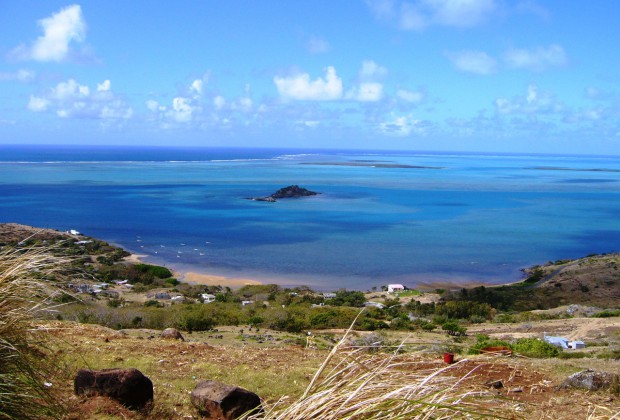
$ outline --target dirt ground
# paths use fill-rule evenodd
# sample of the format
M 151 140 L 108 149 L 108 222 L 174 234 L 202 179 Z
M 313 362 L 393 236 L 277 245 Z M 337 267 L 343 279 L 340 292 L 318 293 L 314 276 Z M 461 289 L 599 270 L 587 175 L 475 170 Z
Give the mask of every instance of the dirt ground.
M 61 344 L 56 353 L 71 362 L 64 380 L 58 387 L 69 409 L 68 418 L 131 418 L 140 416 L 104 398 L 87 399 L 74 396 L 72 392 L 71 374 L 78 368 L 136 367 L 152 379 L 155 389 L 155 408 L 146 418 L 199 418 L 189 402 L 189 394 L 199 379 L 214 379 L 244 387 L 258 393 L 269 404 L 286 394 L 291 400 L 301 395 L 317 369 L 327 356 L 328 351 L 304 348 L 298 341 L 281 342 L 279 346 L 264 346 L 256 342 L 232 345 L 226 340 L 195 334 L 184 342 L 162 340 L 150 330 L 137 330 L 124 334 L 99 326 L 59 322 L 49 324 L 49 331 Z M 605 419 L 620 415 L 620 397 L 606 392 L 588 392 L 577 390 L 561 390 L 556 387 L 571 373 L 590 367 L 620 374 L 620 362 L 616 360 L 580 359 L 576 360 L 537 360 L 514 356 L 456 356 L 456 364 L 445 365 L 442 353 L 434 352 L 398 354 L 396 361 L 417 374 L 425 373 L 455 378 L 456 389 L 467 391 L 481 409 L 489 410 L 500 418 L 530 418 L 551 419 L 578 418 Z M 607 328 L 613 323 L 608 319 L 594 319 L 585 321 L 568 320 L 589 335 L 597 335 L 595 328 Z M 363 364 L 370 366 L 391 354 L 368 355 Z M 495 331 L 495 325 L 479 326 L 494 334 L 509 334 L 509 330 Z M 533 328 L 542 329 L 552 326 L 560 327 L 561 323 L 550 322 Z M 225 333 L 229 338 L 238 332 L 231 326 Z

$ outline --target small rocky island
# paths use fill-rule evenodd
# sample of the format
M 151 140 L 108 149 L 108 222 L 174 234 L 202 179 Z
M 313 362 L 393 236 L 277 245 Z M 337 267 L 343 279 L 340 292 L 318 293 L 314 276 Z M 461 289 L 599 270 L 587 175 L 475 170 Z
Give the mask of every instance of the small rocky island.
M 301 187 L 297 185 L 290 185 L 292 186 L 285 187 L 278 190 L 274 193 L 269 196 L 261 197 L 251 197 L 247 199 L 257 201 L 275 202 L 279 199 L 290 198 L 295 198 L 311 196 L 321 194 Z

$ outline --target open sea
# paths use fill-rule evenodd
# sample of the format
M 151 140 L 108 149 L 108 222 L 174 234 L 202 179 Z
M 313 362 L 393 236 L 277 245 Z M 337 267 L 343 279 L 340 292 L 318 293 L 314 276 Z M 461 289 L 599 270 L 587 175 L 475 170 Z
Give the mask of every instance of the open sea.
M 408 152 L 310 150 L 29 146 L 0 146 L 0 220 L 63 230 L 75 229 L 85 234 L 115 243 L 135 253 L 147 256 L 143 259 L 179 270 L 255 279 L 287 285 L 305 284 L 319 290 L 364 289 L 395 282 L 413 286 L 438 281 L 459 282 L 506 283 L 521 279 L 520 269 L 547 261 L 620 250 L 620 157 Z M 292 183 L 322 193 L 318 196 L 269 202 L 250 201 L 247 197 L 266 196 Z

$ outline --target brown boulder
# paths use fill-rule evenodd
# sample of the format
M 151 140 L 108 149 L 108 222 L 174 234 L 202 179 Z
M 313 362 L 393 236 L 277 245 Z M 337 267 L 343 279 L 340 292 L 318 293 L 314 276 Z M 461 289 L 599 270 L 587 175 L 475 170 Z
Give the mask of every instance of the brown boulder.
M 214 419 L 229 420 L 236 419 L 245 414 L 254 414 L 262 410 L 260 407 L 261 403 L 260 398 L 254 393 L 239 387 L 227 385 L 217 381 L 207 380 L 198 383 L 192 392 L 190 398 L 192 404 L 197 408 L 201 415 L 205 416 L 209 419 Z
M 90 396 L 97 395 L 106 396 L 116 400 L 125 406 L 132 409 L 144 409 L 153 399 L 153 386 L 152 381 L 138 370 L 133 368 L 111 368 L 113 369 L 94 370 L 82 369 L 78 371 L 74 380 L 74 389 L 76 394 Z
M 167 328 L 160 333 L 160 338 L 167 339 L 171 339 L 185 341 L 184 338 L 178 330 L 174 328 Z

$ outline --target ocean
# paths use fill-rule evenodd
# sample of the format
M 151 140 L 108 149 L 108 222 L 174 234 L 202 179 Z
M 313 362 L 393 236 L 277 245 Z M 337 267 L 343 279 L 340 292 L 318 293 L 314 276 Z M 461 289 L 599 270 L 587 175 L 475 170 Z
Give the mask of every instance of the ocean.
M 244 277 L 290 286 L 304 284 L 319 290 L 364 289 L 400 282 L 411 287 L 437 282 L 501 284 L 521 279 L 521 268 L 554 260 L 620 250 L 620 156 L 576 156 L 327 150 L 242 149 L 42 146 L 0 146 L 0 220 L 63 230 L 72 229 L 117 244 L 149 261 L 181 271 L 192 271 L 232 277 Z M 266 196 L 293 183 L 322 194 L 312 197 L 282 200 L 275 203 L 252 201 L 248 197 Z

